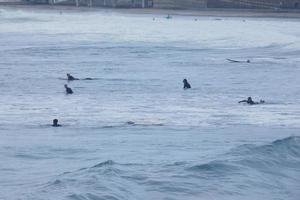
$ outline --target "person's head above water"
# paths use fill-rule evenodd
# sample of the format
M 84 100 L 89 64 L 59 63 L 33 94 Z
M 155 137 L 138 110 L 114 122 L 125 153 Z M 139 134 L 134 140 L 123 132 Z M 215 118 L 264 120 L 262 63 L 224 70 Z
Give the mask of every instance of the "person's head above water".
M 66 84 L 63 86 L 66 88 L 68 88 L 68 85 Z
M 53 124 L 51 125 L 55 127 L 60 126 L 58 123 L 58 119 L 53 119 Z
M 252 98 L 250 97 L 248 97 L 248 101 L 252 101 Z

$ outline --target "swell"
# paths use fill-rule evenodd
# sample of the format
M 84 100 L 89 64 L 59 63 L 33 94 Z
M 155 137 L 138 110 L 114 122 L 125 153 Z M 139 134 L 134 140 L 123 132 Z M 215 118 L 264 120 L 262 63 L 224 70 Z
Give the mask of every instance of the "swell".
M 125 172 L 124 168 L 130 171 L 132 166 L 139 166 L 139 164 L 129 163 L 125 164 L 121 164 L 116 162 L 112 160 L 107 160 L 102 162 L 70 172 L 65 172 L 59 175 L 54 177 L 54 180 L 50 181 L 42 186 L 43 187 L 39 189 L 44 193 L 50 193 L 46 196 L 50 196 L 55 191 L 59 192 L 61 197 L 62 196 L 68 199 L 100 199 L 106 200 L 137 199 L 141 199 L 135 196 L 139 194 L 133 194 L 134 189 L 130 187 L 130 181 L 127 180 L 127 178 L 123 178 Z
M 51 194 L 56 191 L 68 199 L 141 199 L 144 191 L 151 191 L 163 194 L 199 195 L 199 188 L 208 191 L 213 191 L 217 194 L 230 194 L 234 191 L 238 195 L 249 195 L 249 191 L 257 191 L 263 194 L 271 191 L 280 192 L 282 186 L 284 187 L 286 183 L 291 184 L 297 184 L 300 180 L 300 137 L 296 136 L 292 136 L 261 145 L 245 144 L 232 149 L 228 152 L 218 156 L 219 159 L 214 159 L 211 161 L 198 164 L 192 163 L 188 161 L 180 161 L 172 163 L 119 163 L 113 160 L 108 160 L 101 162 L 70 172 L 66 172 L 55 177 L 41 188 L 41 191 Z M 222 185 L 226 188 L 217 188 Z M 295 195 L 293 190 L 290 195 Z M 291 196 L 286 195 L 287 198 Z M 286 189 L 285 192 L 290 190 Z
M 209 162 L 198 164 L 191 164 L 185 161 L 180 162 L 176 162 L 173 164 L 166 164 L 158 166 L 168 170 L 182 170 L 192 172 L 207 174 L 224 175 L 233 174 L 247 170 L 253 170 L 267 172 L 268 170 L 271 174 L 278 169 L 293 170 L 298 170 L 300 166 L 300 136 L 292 136 L 282 139 L 273 141 L 269 144 L 261 145 L 255 145 L 249 144 L 241 145 L 233 149 L 229 152 L 219 156 L 223 159 L 216 159 Z M 58 176 L 61 178 L 81 176 L 82 175 L 86 175 L 97 174 L 97 176 L 111 176 L 118 177 L 127 176 L 129 172 L 137 170 L 142 172 L 145 168 L 156 167 L 151 164 L 126 163 L 124 164 L 118 163 L 112 160 L 107 160 L 88 167 L 81 168 L 72 172 L 66 172 Z
M 107 125 L 100 127 L 104 129 L 117 128 L 124 128 L 133 126 L 136 127 L 160 127 L 165 125 L 162 123 L 138 123 L 131 121 L 127 121 L 127 122 L 123 124 L 113 125 Z
M 228 153 L 221 155 L 223 159 L 216 160 L 206 163 L 193 165 L 185 169 L 195 171 L 199 173 L 211 173 L 222 174 L 235 173 L 244 170 L 254 170 L 259 172 L 268 173 L 275 175 L 281 175 L 278 173 L 284 173 L 290 170 L 294 171 L 300 168 L 300 136 L 293 136 L 282 139 L 273 141 L 270 144 L 260 145 L 245 144 L 233 149 Z M 277 170 L 279 169 L 285 169 L 283 170 Z

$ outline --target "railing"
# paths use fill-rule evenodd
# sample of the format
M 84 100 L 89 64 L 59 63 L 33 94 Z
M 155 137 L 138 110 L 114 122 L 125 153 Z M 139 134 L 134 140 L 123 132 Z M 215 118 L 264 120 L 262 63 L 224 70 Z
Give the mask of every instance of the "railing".
M 221 0 L 224 2 L 228 3 L 237 4 L 241 6 L 250 7 L 262 8 L 273 9 L 278 9 L 283 6 L 282 5 L 279 1 L 279 3 L 273 3 L 260 1 L 252 0 Z

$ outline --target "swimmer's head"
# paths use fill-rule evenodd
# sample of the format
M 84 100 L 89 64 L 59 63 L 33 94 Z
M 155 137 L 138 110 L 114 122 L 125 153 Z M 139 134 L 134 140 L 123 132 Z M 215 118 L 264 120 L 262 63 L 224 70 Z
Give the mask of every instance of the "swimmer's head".
M 252 98 L 250 97 L 248 97 L 248 101 L 252 101 Z
M 183 83 L 187 83 L 187 79 L 185 79 L 184 78 Z
M 57 126 L 58 124 L 58 119 L 53 119 L 53 126 Z
M 66 84 L 63 86 L 66 88 L 69 86 Z

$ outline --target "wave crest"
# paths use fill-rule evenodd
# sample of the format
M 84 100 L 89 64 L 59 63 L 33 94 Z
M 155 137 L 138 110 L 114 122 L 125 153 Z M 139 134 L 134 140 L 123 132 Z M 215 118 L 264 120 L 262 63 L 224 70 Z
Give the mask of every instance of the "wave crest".
M 239 169 L 238 168 L 238 167 L 231 164 L 227 163 L 223 161 L 212 161 L 214 162 L 204 163 L 206 164 L 195 165 L 191 167 L 188 168 L 188 170 L 207 173 L 216 173 L 216 174 L 233 172 Z
M 300 136 L 293 136 L 273 141 L 269 144 L 257 146 L 258 145 L 250 145 L 248 144 L 239 146 L 233 149 L 228 153 L 223 155 L 222 159 L 202 164 L 194 165 L 186 169 L 188 170 L 205 173 L 215 173 L 219 175 L 221 174 L 234 173 L 239 171 L 243 169 L 254 170 L 260 172 L 276 174 L 281 175 L 278 173 L 286 173 L 279 169 L 285 168 L 285 171 L 294 170 L 300 167 Z
M 115 162 L 111 160 L 107 160 L 107 161 L 102 162 L 95 165 L 90 168 L 97 168 L 107 166 L 111 166 L 115 164 Z

